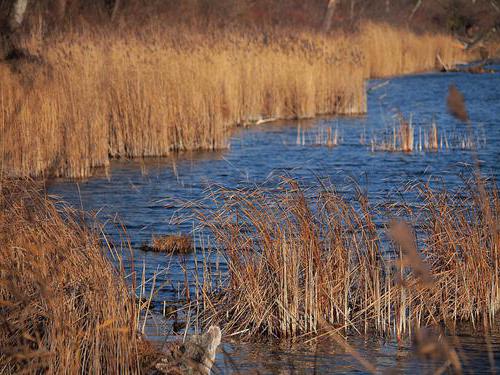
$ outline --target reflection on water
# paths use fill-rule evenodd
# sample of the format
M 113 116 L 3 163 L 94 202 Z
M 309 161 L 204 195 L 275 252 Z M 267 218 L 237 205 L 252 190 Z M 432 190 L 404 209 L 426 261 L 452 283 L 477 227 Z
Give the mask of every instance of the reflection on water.
M 223 344 L 216 358 L 214 373 L 271 374 L 290 374 L 369 373 L 346 349 L 328 340 L 307 344 L 266 342 L 244 343 L 227 339 Z M 351 337 L 348 341 L 351 347 L 374 367 L 378 373 L 390 374 L 411 373 L 434 374 L 445 366 L 447 358 L 439 355 L 424 356 L 418 355 L 414 343 L 407 341 L 398 344 L 395 340 L 387 340 L 375 337 Z M 447 336 L 447 341 L 453 345 L 461 359 L 463 372 L 477 374 L 491 374 L 500 371 L 500 333 L 492 334 L 489 345 L 485 338 L 474 334 L 475 329 L 462 328 L 460 335 Z M 156 340 L 159 346 L 165 343 L 182 337 L 164 336 L 165 329 L 169 329 L 159 317 L 154 317 L 148 322 L 147 333 Z
M 182 206 L 182 201 L 200 199 L 212 182 L 229 187 L 237 187 L 276 182 L 270 177 L 285 174 L 299 178 L 305 184 L 314 184 L 319 177 L 327 177 L 348 196 L 352 191 L 352 179 L 357 180 L 366 190 L 370 199 L 375 202 L 384 201 L 397 189 L 409 181 L 424 180 L 443 183 L 450 189 L 461 184 L 460 174 L 472 160 L 471 151 L 461 149 L 406 153 L 390 152 L 372 152 L 366 141 L 372 137 L 380 137 L 391 126 L 395 115 L 400 112 L 418 127 L 430 127 L 433 121 L 448 134 L 467 133 L 466 125 L 457 122 L 446 112 L 446 96 L 449 84 L 454 83 L 464 92 L 476 135 L 484 142 L 479 150 L 483 173 L 497 177 L 500 171 L 500 74 L 471 75 L 454 73 L 449 74 L 427 74 L 392 79 L 382 86 L 382 81 L 369 82 L 369 87 L 376 87 L 369 94 L 369 113 L 366 117 L 346 118 L 325 118 L 296 122 L 287 121 L 237 130 L 231 140 L 231 149 L 216 153 L 190 153 L 167 159 L 150 159 L 143 161 L 114 161 L 109 172 L 84 181 L 56 180 L 49 187 L 49 192 L 60 196 L 76 206 L 96 211 L 115 241 L 120 238 L 119 221 L 124 223 L 135 252 L 135 264 L 142 269 L 144 263 L 148 278 L 156 271 L 168 267 L 169 271 L 158 276 L 159 293 L 154 299 L 156 303 L 155 311 L 162 312 L 162 301 L 182 299 L 184 276 L 178 264 L 181 260 L 191 274 L 195 272 L 194 259 L 202 260 L 202 254 L 192 255 L 182 259 L 139 251 L 141 243 L 150 241 L 152 234 L 191 232 L 196 224 L 189 220 L 181 224 L 172 220 Z M 239 370 L 267 373 L 292 373 L 312 372 L 322 373 L 363 371 L 349 355 L 328 344 L 312 349 L 303 346 L 283 347 L 268 344 L 254 345 L 226 342 L 224 347 L 230 356 L 219 355 L 218 365 L 224 372 L 233 368 L 228 359 L 234 360 Z M 399 372 L 431 372 L 438 364 L 431 361 L 422 361 L 411 354 L 408 348 L 398 348 L 396 344 L 355 338 L 350 343 L 381 370 L 395 369 Z M 484 340 L 470 336 L 459 337 L 471 372 L 489 371 L 489 362 Z M 339 144 L 335 147 L 313 147 L 305 142 L 297 142 L 299 129 L 327 134 L 329 128 L 338 132 Z M 226 271 L 224 262 L 214 257 L 212 267 L 222 274 Z M 500 353 L 500 338 L 492 338 L 496 356 Z
M 308 347 L 303 345 L 284 346 L 255 344 L 249 345 L 238 351 L 229 352 L 225 355 L 221 354 L 219 358 L 220 369 L 232 368 L 243 373 L 254 372 L 280 374 L 315 373 L 319 374 L 336 373 L 368 373 L 365 369 L 356 361 L 350 353 L 332 343 L 323 342 L 323 343 Z M 349 342 L 367 360 L 381 373 L 434 373 L 444 364 L 445 360 L 441 358 L 423 358 L 416 355 L 410 344 L 399 346 L 393 342 L 386 342 L 376 339 L 351 338 Z M 463 367 L 465 373 L 492 373 L 488 356 L 487 345 L 485 341 L 471 336 L 459 337 L 459 344 L 463 349 L 463 356 L 466 360 Z M 497 344 L 492 347 L 495 354 L 493 370 L 500 371 L 500 337 L 493 337 Z

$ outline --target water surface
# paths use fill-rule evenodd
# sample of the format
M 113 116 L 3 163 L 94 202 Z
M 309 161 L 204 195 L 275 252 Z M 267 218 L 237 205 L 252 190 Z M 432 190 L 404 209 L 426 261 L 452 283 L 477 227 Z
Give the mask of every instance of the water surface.
M 179 258 L 139 251 L 140 244 L 150 241 L 152 234 L 190 233 L 197 224 L 189 219 L 180 224 L 171 218 L 181 216 L 182 201 L 197 200 L 203 197 L 211 184 L 216 183 L 232 188 L 276 183 L 276 176 L 287 174 L 299 179 L 306 185 L 315 185 L 318 178 L 328 178 L 347 196 L 351 195 L 353 179 L 361 184 L 373 202 L 383 202 L 408 181 L 424 180 L 452 189 L 461 186 L 461 175 L 473 161 L 471 151 L 457 146 L 435 152 L 415 151 L 411 153 L 391 152 L 372 152 L 369 140 L 375 137 L 379 139 L 391 131 L 396 115 L 400 112 L 418 128 L 428 129 L 433 121 L 450 142 L 468 134 L 467 126 L 449 115 L 446 108 L 446 97 L 449 85 L 454 83 L 464 93 L 476 140 L 483 173 L 497 178 L 500 171 L 500 74 L 469 75 L 462 73 L 426 74 L 368 82 L 369 96 L 369 113 L 362 117 L 341 117 L 274 123 L 237 130 L 231 138 L 230 149 L 214 153 L 188 153 L 171 158 L 112 162 L 109 176 L 98 176 L 82 181 L 56 180 L 49 187 L 49 191 L 78 207 L 97 212 L 100 219 L 108 222 L 107 228 L 111 238 L 116 241 L 123 236 L 116 223 L 123 223 L 135 252 L 135 265 L 145 269 L 148 277 L 159 270 L 169 269 L 157 277 L 157 285 L 162 285 L 155 299 L 157 312 L 162 311 L 162 301 L 179 299 L 185 277 L 178 264 Z M 235 362 L 240 372 L 283 373 L 329 373 L 364 372 L 350 355 L 328 342 L 317 347 L 244 344 L 227 341 L 223 347 L 231 356 L 219 355 L 217 365 L 219 372 L 232 372 L 235 367 L 228 358 Z M 353 338 L 351 344 L 382 371 L 393 370 L 398 373 L 434 372 L 443 362 L 421 359 L 412 354 L 409 343 L 406 347 L 376 339 Z M 467 362 L 466 371 L 490 373 L 490 364 L 484 340 L 469 332 L 459 337 Z M 316 134 L 326 135 L 328 127 L 338 134 L 339 146 L 331 148 L 316 145 Z M 500 336 L 493 336 L 494 357 L 500 357 Z M 194 269 L 194 255 L 182 260 L 191 273 Z M 223 274 L 226 269 L 223 261 L 214 259 L 213 267 Z

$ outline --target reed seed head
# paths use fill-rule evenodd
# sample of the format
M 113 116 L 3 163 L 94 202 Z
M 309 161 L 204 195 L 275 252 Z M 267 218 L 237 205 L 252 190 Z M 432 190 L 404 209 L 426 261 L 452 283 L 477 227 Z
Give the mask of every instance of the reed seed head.
M 448 111 L 456 118 L 463 122 L 467 122 L 469 119 L 465 102 L 464 96 L 453 83 L 449 88 L 447 100 Z

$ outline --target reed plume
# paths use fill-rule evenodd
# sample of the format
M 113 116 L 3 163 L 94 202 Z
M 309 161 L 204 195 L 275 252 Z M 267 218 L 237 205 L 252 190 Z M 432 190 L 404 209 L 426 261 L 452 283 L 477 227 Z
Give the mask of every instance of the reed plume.
M 453 83 L 449 88 L 447 99 L 447 104 L 448 110 L 454 117 L 463 122 L 468 122 L 469 118 L 465 104 L 465 100 L 463 95 Z

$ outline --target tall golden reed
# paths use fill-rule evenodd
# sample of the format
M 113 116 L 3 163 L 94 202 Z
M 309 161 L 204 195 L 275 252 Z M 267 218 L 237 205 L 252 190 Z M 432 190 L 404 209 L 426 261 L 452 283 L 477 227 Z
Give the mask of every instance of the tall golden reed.
M 68 32 L 45 42 L 42 65 L 26 63 L 0 65 L 0 172 L 10 176 L 60 176 L 81 177 L 90 175 L 93 168 L 106 166 L 111 158 L 163 156 L 175 151 L 200 149 L 211 150 L 226 147 L 229 131 L 235 125 L 247 123 L 252 118 L 291 118 L 310 117 L 320 114 L 355 114 L 367 112 L 364 79 L 370 77 L 392 75 L 432 69 L 438 52 L 443 60 L 450 63 L 463 56 L 453 45 L 453 39 L 444 36 L 416 35 L 384 25 L 367 24 L 356 34 L 329 36 L 313 33 L 288 31 L 248 32 L 207 30 L 204 34 L 187 28 L 146 27 L 142 32 Z
M 399 203 L 387 208 L 394 219 L 385 223 L 385 230 L 375 223 L 382 219 L 363 194 L 358 193 L 356 201 L 348 201 L 330 187 L 322 185 L 316 190 L 305 190 L 296 180 L 286 179 L 275 189 L 226 190 L 217 188 L 209 199 L 217 201 L 218 210 L 205 220 L 228 260 L 229 277 L 227 283 L 212 290 L 210 282 L 205 286 L 201 297 L 207 322 L 221 324 L 227 333 L 252 338 L 264 336 L 282 338 L 311 339 L 331 334 L 377 334 L 396 337 L 411 336 L 421 327 L 440 326 L 453 330 L 460 322 L 470 322 L 477 329 L 494 326 L 497 313 L 500 309 L 500 258 L 498 238 L 500 203 L 496 186 L 490 183 L 486 189 L 479 189 L 474 180 L 461 191 L 454 193 L 432 189 L 425 185 L 419 187 L 420 204 L 409 206 Z

